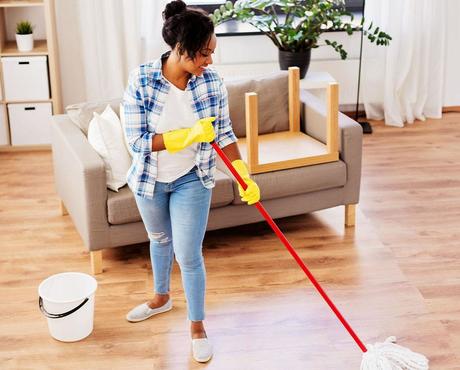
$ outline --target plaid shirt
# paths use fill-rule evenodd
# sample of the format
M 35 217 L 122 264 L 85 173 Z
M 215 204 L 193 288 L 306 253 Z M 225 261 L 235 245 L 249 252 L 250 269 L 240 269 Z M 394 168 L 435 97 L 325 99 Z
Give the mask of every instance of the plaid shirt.
M 131 190 L 138 195 L 145 198 L 153 198 L 155 184 L 157 173 L 157 152 L 152 150 L 152 140 L 170 88 L 170 84 L 164 77 L 162 73 L 162 60 L 170 53 L 168 52 L 155 61 L 141 65 L 130 73 L 128 84 L 123 97 L 125 131 L 129 145 L 134 153 L 133 162 L 127 174 L 127 181 Z M 216 71 L 207 68 L 201 76 L 192 75 L 188 82 L 186 89 L 191 91 L 192 97 L 192 108 L 197 120 L 206 117 L 217 117 L 213 124 L 216 131 L 215 141 L 221 148 L 238 141 L 233 132 L 229 115 L 227 92 L 225 86 Z M 195 160 L 198 169 L 197 173 L 203 185 L 207 188 L 215 187 L 216 153 L 210 143 L 198 143 L 198 148 Z

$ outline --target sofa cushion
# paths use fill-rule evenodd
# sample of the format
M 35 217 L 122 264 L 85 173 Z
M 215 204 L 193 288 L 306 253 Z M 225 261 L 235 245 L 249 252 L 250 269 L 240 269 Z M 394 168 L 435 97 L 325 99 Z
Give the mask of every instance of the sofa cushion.
M 107 210 L 108 210 L 108 220 L 110 224 L 123 224 L 140 221 L 141 219 L 133 194 L 127 185 L 126 187 L 121 188 L 118 193 L 110 190 L 108 190 Z M 233 201 L 234 195 L 232 184 L 232 180 L 224 173 L 216 169 L 215 177 L 216 181 L 216 185 L 213 189 L 211 203 L 211 208 L 218 208 L 229 204 Z
M 93 117 L 93 112 L 100 114 L 104 111 L 107 105 L 110 105 L 116 114 L 119 116 L 119 106 L 122 99 L 118 98 L 119 99 L 106 100 L 104 101 L 86 102 L 70 105 L 65 108 L 68 115 L 72 122 L 78 126 L 86 136 L 88 132 L 88 127 L 90 122 Z
M 228 94 L 230 117 L 235 135 L 238 137 L 246 137 L 245 108 L 245 93 L 250 92 L 255 92 L 258 94 L 259 134 L 269 133 L 287 130 L 289 129 L 288 100 L 288 71 L 279 71 L 259 78 L 224 81 Z
M 119 106 L 119 115 L 120 121 L 122 128 L 123 134 L 123 138 L 126 148 L 128 151 L 132 159 L 135 156 L 133 151 L 129 144 L 128 139 L 126 135 L 125 122 L 124 107 L 122 103 L 120 103 Z
M 347 179 L 346 164 L 340 160 L 333 162 L 283 170 L 251 175 L 251 178 L 258 184 L 261 194 L 261 201 L 265 200 L 300 194 L 315 191 L 344 186 Z M 244 203 L 239 196 L 235 196 L 233 203 L 238 204 Z M 235 194 L 239 194 L 237 182 L 233 181 Z M 229 175 L 232 173 L 227 169 L 222 169 L 222 164 L 219 164 L 220 168 Z
M 123 138 L 123 130 L 118 116 L 108 104 L 101 116 L 94 111 L 94 116 L 89 125 L 88 132 L 88 141 L 103 160 L 105 166 L 107 187 L 113 191 L 117 191 L 127 183 L 126 178 L 126 174 L 131 166 L 132 160 L 126 147 Z

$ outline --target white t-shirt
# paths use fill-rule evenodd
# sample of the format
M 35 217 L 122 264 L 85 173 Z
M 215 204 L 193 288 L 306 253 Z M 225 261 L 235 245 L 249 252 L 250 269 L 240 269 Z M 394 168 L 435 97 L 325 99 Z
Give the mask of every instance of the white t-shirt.
M 190 91 L 181 90 L 170 82 L 170 89 L 168 94 L 156 129 L 156 133 L 162 133 L 178 129 L 192 127 L 197 120 L 192 109 Z M 165 182 L 171 182 L 186 174 L 195 166 L 195 159 L 198 147 L 198 143 L 195 143 L 178 152 L 171 154 L 166 150 L 158 151 L 158 168 L 156 181 Z

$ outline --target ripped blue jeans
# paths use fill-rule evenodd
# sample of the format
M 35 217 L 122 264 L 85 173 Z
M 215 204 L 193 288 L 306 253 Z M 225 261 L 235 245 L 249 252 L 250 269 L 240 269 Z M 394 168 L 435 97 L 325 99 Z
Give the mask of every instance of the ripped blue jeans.
M 159 294 L 167 294 L 170 290 L 170 277 L 174 254 L 180 268 L 183 286 L 186 295 L 189 320 L 196 321 L 204 320 L 204 306 L 206 279 L 206 274 L 202 252 L 202 246 L 208 219 L 212 190 L 205 188 L 195 172 L 196 166 L 191 171 L 170 183 L 155 182 L 154 199 L 147 199 L 136 195 L 135 199 L 150 240 L 150 254 L 152 266 L 155 292 Z

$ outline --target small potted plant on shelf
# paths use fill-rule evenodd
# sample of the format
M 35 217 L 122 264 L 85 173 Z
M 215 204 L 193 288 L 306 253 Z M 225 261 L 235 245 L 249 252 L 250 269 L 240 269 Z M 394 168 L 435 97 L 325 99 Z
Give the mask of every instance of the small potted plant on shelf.
M 23 52 L 32 51 L 34 43 L 33 32 L 33 28 L 32 24 L 28 21 L 21 21 L 16 24 L 16 39 L 18 50 Z
M 364 17 L 359 24 L 353 24 L 353 14 L 346 10 L 345 0 L 238 0 L 233 4 L 230 0 L 214 12 L 211 17 L 215 25 L 231 20 L 237 20 L 249 23 L 269 37 L 279 50 L 279 63 L 281 69 L 287 69 L 291 66 L 299 66 L 301 78 L 305 76 L 310 62 L 311 50 L 320 46 L 319 39 L 322 34 L 327 31 L 335 31 L 344 30 L 349 36 L 355 31 L 362 31 L 364 36 L 378 45 L 388 45 L 391 37 L 371 23 L 366 29 L 364 25 Z M 326 40 L 323 45 L 330 45 L 342 58 L 346 60 L 347 54 L 342 45 L 335 41 Z

